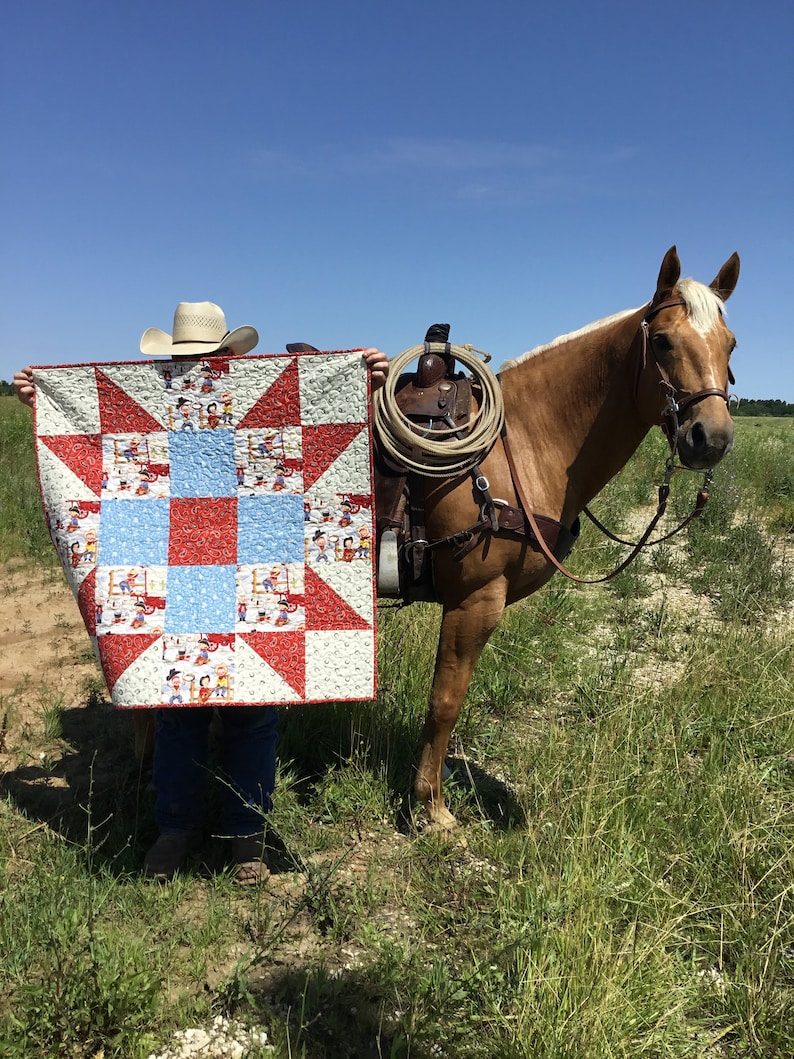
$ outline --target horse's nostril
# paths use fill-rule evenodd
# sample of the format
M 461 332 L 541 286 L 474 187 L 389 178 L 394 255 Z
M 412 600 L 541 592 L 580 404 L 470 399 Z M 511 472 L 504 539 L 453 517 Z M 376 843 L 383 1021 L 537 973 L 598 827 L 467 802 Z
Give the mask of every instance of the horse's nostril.
M 707 441 L 706 431 L 700 423 L 696 421 L 690 429 L 688 433 L 688 440 L 691 447 L 694 451 L 701 451 L 705 448 Z

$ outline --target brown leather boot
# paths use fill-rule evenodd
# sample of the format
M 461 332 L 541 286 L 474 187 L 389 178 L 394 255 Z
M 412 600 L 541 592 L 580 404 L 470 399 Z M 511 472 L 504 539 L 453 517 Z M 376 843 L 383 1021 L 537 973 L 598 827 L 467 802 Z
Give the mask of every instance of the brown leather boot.
M 265 861 L 265 837 L 263 832 L 255 835 L 234 837 L 231 840 L 231 853 L 236 871 L 235 880 L 239 885 L 256 885 L 266 881 L 270 874 L 269 869 Z
M 145 856 L 143 870 L 146 877 L 162 881 L 167 881 L 184 868 L 188 860 L 201 846 L 202 834 L 198 831 L 161 834 Z

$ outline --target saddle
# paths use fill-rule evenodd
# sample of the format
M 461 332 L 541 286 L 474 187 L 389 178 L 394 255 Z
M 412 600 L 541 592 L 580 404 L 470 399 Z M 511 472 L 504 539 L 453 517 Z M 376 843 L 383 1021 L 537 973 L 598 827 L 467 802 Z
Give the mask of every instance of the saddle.
M 437 601 L 425 529 L 423 480 L 416 473 L 391 463 L 377 443 L 376 437 L 374 451 L 377 543 L 378 547 L 378 592 L 380 596 L 402 598 L 407 602 L 422 600 Z M 425 337 L 425 353 L 420 356 L 416 372 L 402 375 L 395 389 L 395 401 L 402 414 L 414 424 L 418 433 L 430 435 L 437 426 L 448 430 L 453 424 L 464 432 L 468 423 L 472 396 L 472 381 L 461 373 L 454 373 L 455 363 L 448 344 L 449 325 L 432 325 Z
M 525 538 L 539 547 L 523 511 L 492 499 L 486 481 L 476 467 L 472 472 L 475 491 L 482 499 L 482 515 L 478 522 L 442 540 L 429 541 L 426 536 L 423 480 L 417 473 L 393 464 L 380 447 L 376 435 L 374 444 L 375 494 L 378 567 L 378 596 L 400 598 L 407 603 L 418 601 L 439 602 L 433 579 L 432 550 L 443 545 L 455 547 L 455 558 L 462 559 L 487 533 L 519 539 Z M 461 373 L 455 373 L 455 362 L 448 342 L 449 324 L 434 324 L 425 335 L 425 352 L 420 356 L 416 372 L 402 376 L 395 387 L 395 400 L 400 410 L 415 426 L 417 433 L 429 436 L 439 426 L 448 431 L 455 425 L 465 434 L 469 421 L 472 400 L 477 400 L 477 384 Z M 569 554 L 579 533 L 578 521 L 571 531 L 551 518 L 535 515 L 536 520 L 546 543 L 561 560 Z

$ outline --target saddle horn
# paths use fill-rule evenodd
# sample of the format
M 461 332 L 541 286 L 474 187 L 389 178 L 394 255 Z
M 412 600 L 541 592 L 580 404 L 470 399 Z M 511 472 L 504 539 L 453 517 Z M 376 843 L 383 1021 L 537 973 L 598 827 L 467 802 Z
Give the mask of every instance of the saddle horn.
M 430 326 L 427 331 L 424 341 L 427 343 L 447 343 L 449 339 L 450 328 L 450 324 L 443 324 L 437 323 Z

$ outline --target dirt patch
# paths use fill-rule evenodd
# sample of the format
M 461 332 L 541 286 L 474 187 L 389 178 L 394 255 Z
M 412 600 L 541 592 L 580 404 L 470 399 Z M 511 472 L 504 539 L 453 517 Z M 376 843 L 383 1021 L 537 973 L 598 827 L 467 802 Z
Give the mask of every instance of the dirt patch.
M 90 799 L 97 810 L 96 820 L 112 820 L 115 801 L 131 786 L 128 774 L 136 772 L 131 718 L 118 712 L 107 701 L 104 683 L 76 602 L 60 570 L 15 562 L 3 564 L 0 594 L 0 796 L 10 796 L 23 815 L 78 843 L 85 841 L 90 821 L 84 807 Z M 138 785 L 147 778 L 140 772 Z
M 0 701 L 4 712 L 11 708 L 15 725 L 39 727 L 43 708 L 59 703 L 66 708 L 75 707 L 85 701 L 87 684 L 101 677 L 76 601 L 59 568 L 49 570 L 39 567 L 4 564 L 0 569 L 2 588 L 0 592 Z

